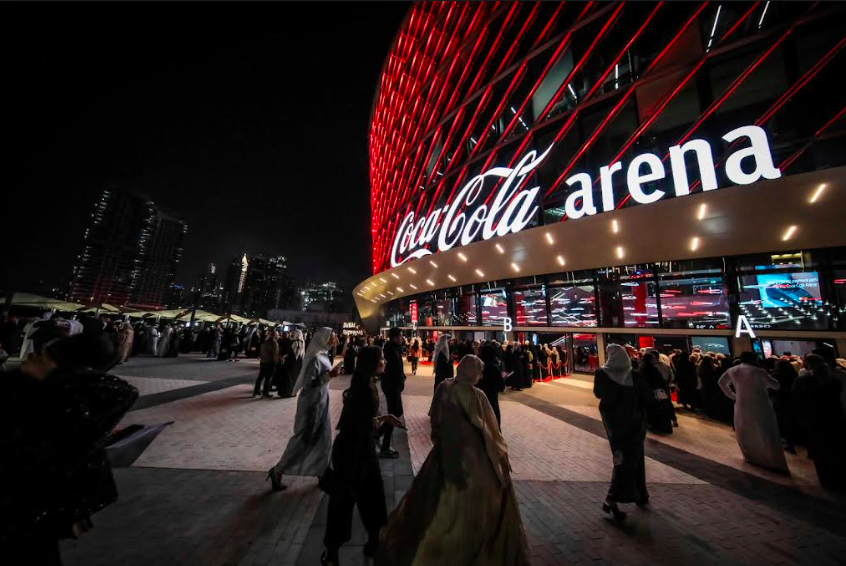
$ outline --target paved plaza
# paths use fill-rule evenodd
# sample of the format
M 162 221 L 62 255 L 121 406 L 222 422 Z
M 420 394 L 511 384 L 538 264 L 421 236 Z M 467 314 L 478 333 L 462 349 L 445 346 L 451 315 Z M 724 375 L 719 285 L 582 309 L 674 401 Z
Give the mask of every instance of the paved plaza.
M 646 448 L 651 505 L 648 510 L 630 509 L 629 520 L 621 527 L 602 514 L 600 507 L 610 480 L 611 459 L 589 377 L 576 376 L 501 395 L 503 431 L 509 447 L 513 475 L 534 564 L 842 564 L 846 553 L 846 502 L 820 489 L 811 463 L 803 452 L 787 456 L 792 475 L 779 475 L 744 464 L 730 427 L 692 414 L 679 413 L 680 427 L 670 436 L 649 435 Z M 142 396 L 119 426 L 142 425 L 150 432 L 135 453 L 115 471 L 121 499 L 94 517 L 95 529 L 80 539 L 63 543 L 64 560 L 70 565 L 319 565 L 327 500 L 312 478 L 286 478 L 289 490 L 272 494 L 264 475 L 280 456 L 293 427 L 297 399 L 251 399 L 252 385 L 259 368 L 256 361 L 218 362 L 191 355 L 175 359 L 134 358 L 114 371 L 137 386 Z M 408 431 L 394 434 L 400 459 L 381 462 L 389 508 L 396 505 L 431 448 L 428 414 L 433 385 L 430 366 L 422 366 L 418 376 L 410 377 L 403 397 Z M 357 524 L 353 541 L 341 553 L 342 564 L 361 564 L 364 534 Z M 342 392 L 350 381 L 347 375 L 330 383 L 330 406 L 333 422 L 338 422 Z

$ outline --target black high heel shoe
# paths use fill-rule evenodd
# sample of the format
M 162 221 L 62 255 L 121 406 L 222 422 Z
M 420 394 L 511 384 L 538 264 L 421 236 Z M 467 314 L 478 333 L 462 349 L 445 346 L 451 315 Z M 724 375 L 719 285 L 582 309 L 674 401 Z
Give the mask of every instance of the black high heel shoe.
M 283 490 L 287 489 L 287 486 L 281 483 L 281 475 L 277 474 L 275 468 L 271 468 L 268 472 L 266 480 L 267 482 L 268 478 L 271 482 L 271 487 L 274 492 Z
M 602 505 L 602 509 L 604 512 L 612 514 L 612 515 L 617 522 L 622 522 L 627 518 L 627 514 L 621 510 L 619 508 L 616 502 L 610 502 L 606 500 Z

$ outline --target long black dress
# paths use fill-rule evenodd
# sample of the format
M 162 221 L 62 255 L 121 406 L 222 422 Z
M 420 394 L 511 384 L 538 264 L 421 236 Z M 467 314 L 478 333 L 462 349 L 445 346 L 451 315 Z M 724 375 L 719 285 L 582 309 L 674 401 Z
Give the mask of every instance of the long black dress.
M 338 426 L 338 434 L 334 442 L 332 453 L 333 476 L 329 486 L 329 503 L 324 545 L 331 551 L 336 550 L 350 539 L 351 535 L 353 507 L 357 505 L 362 522 L 368 534 L 369 542 L 378 542 L 380 528 L 387 524 L 387 513 L 384 489 L 379 462 L 376 452 L 376 443 L 373 420 L 378 414 L 378 394 L 374 388 L 360 388 L 356 390 L 350 389 L 344 393 L 344 405 Z
M 439 352 L 435 364 L 435 372 L 434 370 L 435 380 L 434 388 L 436 391 L 439 384 L 446 379 L 454 377 L 454 368 L 452 363 L 443 352 Z
M 276 384 L 279 397 L 290 397 L 298 374 L 294 374 L 294 363 L 293 341 L 286 337 L 279 341 L 279 352 L 280 356 L 283 360 L 282 364 L 277 364 L 273 382 Z
M 841 385 L 838 379 L 830 377 L 822 380 L 810 374 L 799 377 L 795 380 L 792 395 L 798 414 L 798 419 L 807 434 L 808 455 L 814 462 L 818 477 L 821 486 L 841 492 L 846 491 L 846 421 L 840 401 Z
M 645 459 L 643 446 L 646 433 L 647 411 L 653 396 L 648 384 L 636 370 L 632 371 L 632 386 L 623 386 L 612 380 L 602 368 L 595 371 L 594 386 L 594 395 L 600 399 L 599 409 L 611 448 L 614 464 L 611 483 L 607 498 L 614 503 L 646 503 L 649 498 L 645 477 Z
M 496 417 L 497 423 L 501 425 L 501 415 L 498 400 L 498 394 L 505 390 L 505 383 L 502 374 L 502 364 L 496 357 L 484 359 L 484 367 L 482 379 L 475 386 L 484 392 L 491 406 Z
M 648 384 L 653 396 L 653 402 L 649 404 L 647 412 L 649 429 L 654 432 L 669 434 L 673 432 L 672 422 L 673 412 L 668 387 L 661 374 L 655 366 L 648 366 L 641 372 L 643 377 Z M 664 399 L 658 399 L 659 391 L 663 393 Z

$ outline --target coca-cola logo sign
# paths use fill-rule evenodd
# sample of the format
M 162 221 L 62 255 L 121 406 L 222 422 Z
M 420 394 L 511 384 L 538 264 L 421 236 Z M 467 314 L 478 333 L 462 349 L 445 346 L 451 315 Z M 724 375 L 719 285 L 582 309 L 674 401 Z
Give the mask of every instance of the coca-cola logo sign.
M 400 224 L 393 242 L 390 259 L 392 267 L 441 251 L 468 244 L 480 237 L 484 240 L 517 232 L 529 225 L 537 212 L 540 187 L 522 188 L 527 175 L 539 166 L 551 151 L 551 146 L 540 154 L 535 150 L 528 151 L 513 168 L 497 167 L 473 177 L 460 189 L 451 203 L 419 217 L 413 212 L 408 213 Z M 565 184 L 571 189 L 564 203 L 565 214 L 571 219 L 614 210 L 618 203 L 614 191 L 612 177 L 616 172 L 624 176 L 630 199 L 640 204 L 649 204 L 664 198 L 668 191 L 646 185 L 665 179 L 667 172 L 664 163 L 668 157 L 675 197 L 690 194 L 687 159 L 694 158 L 703 192 L 718 189 L 718 185 L 711 145 L 704 139 L 692 139 L 683 144 L 670 147 L 664 160 L 654 153 L 644 153 L 631 158 L 624 174 L 622 162 L 616 162 L 600 169 L 598 191 L 590 174 L 582 171 L 566 179 Z M 762 179 L 778 179 L 782 172 L 774 166 L 766 132 L 758 126 L 743 126 L 721 136 L 725 142 L 740 146 L 725 158 L 725 176 L 735 185 L 747 185 Z M 497 185 L 496 193 L 490 196 L 490 191 Z
M 527 174 L 538 167 L 551 150 L 552 145 L 539 155 L 535 150 L 529 151 L 513 168 L 496 167 L 472 178 L 459 191 L 450 205 L 433 211 L 427 216 L 421 215 L 418 219 L 412 211 L 404 218 L 399 228 L 392 247 L 391 262 L 394 267 L 412 259 L 416 259 L 434 253 L 426 246 L 435 241 L 437 251 L 446 251 L 458 245 L 465 245 L 473 241 L 481 231 L 483 240 L 520 231 L 528 225 L 537 212 L 536 198 L 540 188 L 520 189 Z M 490 204 L 477 204 L 486 187 L 490 190 L 500 179 L 505 179 Z

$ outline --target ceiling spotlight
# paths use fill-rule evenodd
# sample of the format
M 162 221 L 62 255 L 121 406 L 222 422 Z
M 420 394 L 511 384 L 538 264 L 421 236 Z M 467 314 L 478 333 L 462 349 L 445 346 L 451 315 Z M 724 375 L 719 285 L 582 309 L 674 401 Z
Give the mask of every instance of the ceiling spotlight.
M 617 246 L 616 249 L 616 255 L 618 259 L 623 259 L 624 255 L 624 251 L 623 247 L 619 246 Z
M 822 194 L 826 188 L 826 184 L 823 184 L 819 185 L 814 193 L 810 199 L 810 203 L 815 203 L 819 198 Z
M 566 262 L 562 255 L 558 255 L 557 258 L 558 263 L 562 266 L 564 266 Z
M 554 242 L 554 240 L 552 236 L 548 231 L 545 235 L 547 241 L 551 246 Z
M 400 279 L 398 275 L 395 274 L 397 273 L 391 273 L 391 276 L 398 280 Z
M 691 251 L 695 251 L 698 249 L 699 245 L 699 238 L 697 237 L 693 237 L 691 241 L 690 247 Z
M 617 220 L 615 219 L 616 220 L 612 220 L 612 232 L 616 234 L 619 230 L 619 226 Z
M 379 278 L 382 283 L 387 283 L 387 279 L 386 281 L 385 279 L 381 277 Z
M 426 281 L 430 286 L 434 286 L 435 284 L 434 282 L 429 279 L 426 280 Z
M 457 252 L 459 253 L 457 254 L 460 259 L 465 262 L 467 261 L 467 257 L 461 252 Z
M 505 251 L 502 246 L 498 243 L 496 243 L 495 246 L 499 253 L 504 254 L 505 252 Z
M 404 293 L 404 292 L 403 288 L 399 287 L 396 288 L 397 292 Z
M 794 234 L 797 229 L 797 225 L 792 225 L 787 228 L 787 229 L 783 235 L 781 240 L 785 241 L 789 240 Z
M 430 260 L 429 263 L 435 268 L 439 267 L 438 266 L 435 262 Z
M 410 287 L 415 290 L 417 290 L 417 288 L 414 284 L 410 284 Z
M 697 219 L 699 220 L 703 220 L 706 214 L 707 210 L 707 205 L 703 203 L 699 207 L 697 215 Z
M 511 265 L 512 268 L 515 272 L 519 272 L 520 270 L 519 266 L 516 263 L 512 262 Z
M 448 277 L 451 281 L 456 282 L 456 279 L 450 274 L 448 274 Z
M 484 273 L 479 269 L 475 269 L 476 273 L 481 277 L 484 277 Z
M 388 295 L 392 296 L 395 294 L 389 290 L 385 291 L 389 294 Z
M 408 269 L 412 274 L 416 274 L 417 273 L 415 269 L 411 267 L 408 268 Z

